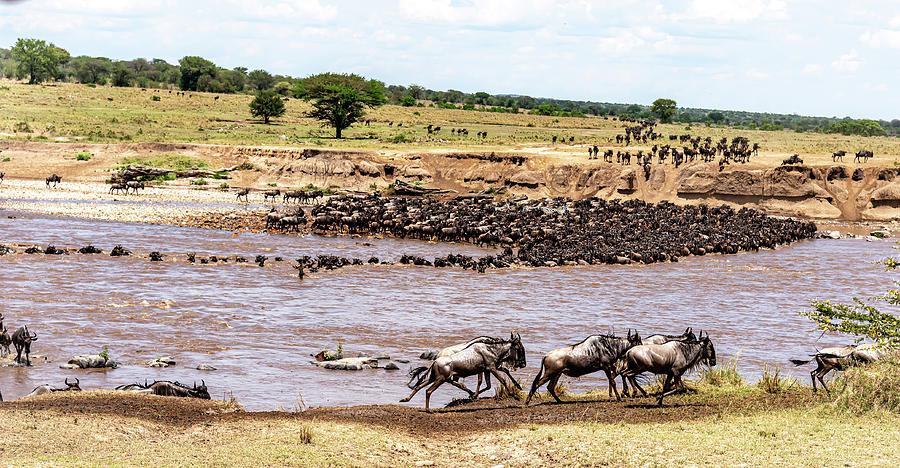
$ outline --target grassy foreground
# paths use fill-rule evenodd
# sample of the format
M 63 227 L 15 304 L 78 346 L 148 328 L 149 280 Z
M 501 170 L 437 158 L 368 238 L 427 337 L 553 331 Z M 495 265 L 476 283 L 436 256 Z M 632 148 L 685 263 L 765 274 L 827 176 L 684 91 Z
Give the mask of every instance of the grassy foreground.
M 542 401 L 536 407 L 521 409 L 516 402 L 488 400 L 464 411 L 449 410 L 428 416 L 434 425 L 407 426 L 393 424 L 391 416 L 425 419 L 418 409 L 390 406 L 311 410 L 304 413 L 243 413 L 233 403 L 192 401 L 150 396 L 125 396 L 109 392 L 86 392 L 74 395 L 50 395 L 0 405 L 0 460 L 7 466 L 429 466 L 582 466 L 589 465 L 634 466 L 778 465 L 797 466 L 897 466 L 900 462 L 900 414 L 880 410 L 861 414 L 843 411 L 824 399 L 814 398 L 808 388 L 795 386 L 778 394 L 769 394 L 757 386 L 740 385 L 715 388 L 701 387 L 700 393 L 675 396 L 661 409 L 646 407 L 647 399 L 628 400 L 623 403 L 605 402 L 605 393 L 566 397 L 573 403 L 551 406 Z M 474 417 L 503 420 L 502 415 L 515 412 L 523 422 L 489 429 L 444 430 L 446 418 Z M 540 411 L 567 412 L 569 421 L 548 423 L 529 419 Z M 354 414 L 378 410 L 380 423 L 358 423 Z M 696 408 L 715 408 L 707 416 L 692 417 Z M 605 408 L 605 417 L 592 416 L 598 407 Z
M 552 145 L 554 151 L 585 155 L 585 147 L 551 143 L 553 137 L 574 137 L 573 144 L 609 146 L 628 123 L 596 117 L 558 117 L 387 105 L 369 112 L 370 126 L 357 124 L 346 130 L 344 140 L 334 140 L 332 129 L 322 127 L 319 122 L 303 117 L 309 106 L 303 100 L 291 99 L 286 103 L 287 113 L 268 126 L 250 117 L 248 109 L 252 96 L 193 92 L 179 97 L 175 91 L 133 88 L 95 87 L 69 83 L 52 83 L 40 86 L 0 79 L 0 139 L 96 143 L 170 142 L 289 146 L 306 145 L 343 148 L 412 149 L 468 149 L 482 151 L 515 151 L 523 146 Z M 828 155 L 840 148 L 851 153 L 863 148 L 873 150 L 878 164 L 895 161 L 900 154 L 900 138 L 846 136 L 835 134 L 799 133 L 791 131 L 765 131 L 678 125 L 660 125 L 656 130 L 664 135 L 683 134 L 715 138 L 743 136 L 761 144 L 763 152 L 782 154 Z M 443 127 L 438 134 L 429 135 L 424 127 L 429 124 Z M 470 134 L 458 136 L 449 130 L 466 127 Z M 652 143 L 633 145 L 635 149 L 648 148 Z M 483 140 L 475 135 L 483 130 L 489 133 Z M 671 143 L 667 138 L 659 144 Z

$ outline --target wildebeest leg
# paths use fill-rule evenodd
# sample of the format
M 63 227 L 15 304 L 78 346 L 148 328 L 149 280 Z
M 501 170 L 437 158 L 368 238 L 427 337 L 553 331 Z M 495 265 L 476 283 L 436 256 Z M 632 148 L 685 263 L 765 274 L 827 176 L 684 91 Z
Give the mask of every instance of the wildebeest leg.
M 532 386 L 526 399 L 526 405 L 529 403 L 537 389 L 553 377 L 548 374 L 544 374 L 545 369 L 543 363 L 541 367 L 533 382 Z
M 509 378 L 511 382 L 515 385 L 518 390 L 522 390 L 521 386 L 514 377 L 513 377 L 508 369 L 501 367 L 500 366 L 499 370 L 503 371 Z M 488 375 L 488 383 L 490 382 L 490 378 Z
M 472 399 L 477 399 L 481 391 L 488 391 L 491 387 L 491 378 L 489 372 L 483 372 L 478 374 L 478 383 L 475 394 Z M 485 380 L 486 384 L 484 388 L 480 388 L 482 380 L 483 379 Z
M 605 372 L 609 383 L 610 397 L 612 397 L 614 392 L 617 401 L 621 401 L 621 398 L 615 384 L 615 377 L 610 370 L 606 369 L 605 368 Z
M 449 382 L 456 387 L 468 393 L 470 398 L 477 394 L 476 393 L 470 390 L 462 383 L 458 381 L 455 381 L 451 379 Z M 480 381 L 480 377 L 479 375 L 479 379 Z
M 561 374 L 554 374 L 549 380 L 547 387 L 549 394 L 555 399 L 557 403 L 562 403 L 562 401 L 556 393 L 555 389 Z
M 493 369 L 488 369 L 492 375 L 494 375 L 503 387 L 505 387 L 508 393 L 513 396 L 514 399 L 521 400 L 517 393 L 511 387 L 508 382 L 507 382 L 502 378 L 497 369 Z
M 823 369 L 817 373 L 818 380 L 825 391 L 830 394 L 830 391 L 826 385 L 825 381 L 824 380 L 824 376 L 826 376 L 831 369 Z
M 434 382 L 432 386 L 427 389 L 426 392 L 425 408 L 426 412 L 430 412 L 430 395 L 447 380 L 443 378 L 437 378 Z
M 675 392 L 674 388 L 667 390 L 670 386 L 674 387 L 673 381 L 675 376 L 672 374 L 666 374 L 666 379 L 663 385 L 663 387 L 659 396 L 658 402 L 658 406 L 662 407 L 663 398 L 666 396 Z
M 648 397 L 649 396 L 647 392 L 638 384 L 636 379 L 635 376 L 630 376 L 628 377 L 633 387 L 640 391 L 641 393 L 644 397 Z
M 625 375 L 621 375 L 622 385 L 622 390 L 621 394 L 624 398 L 629 396 L 629 390 L 627 384 L 627 378 Z
M 432 382 L 433 382 L 434 377 L 433 375 L 426 379 L 416 386 L 408 397 L 405 398 L 399 401 L 402 402 L 406 402 L 410 401 L 415 394 L 423 388 Z M 429 369 L 428 373 L 429 372 L 433 372 L 433 369 Z

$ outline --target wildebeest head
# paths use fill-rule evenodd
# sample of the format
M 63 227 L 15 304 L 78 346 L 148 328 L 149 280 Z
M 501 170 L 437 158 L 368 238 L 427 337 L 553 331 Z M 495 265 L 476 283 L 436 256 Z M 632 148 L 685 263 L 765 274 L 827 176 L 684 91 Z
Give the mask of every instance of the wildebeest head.
M 61 390 L 64 391 L 83 391 L 80 387 L 80 382 L 78 378 L 75 378 L 75 382 L 70 383 L 66 377 L 65 382 L 67 388 Z
M 195 398 L 207 399 L 211 399 L 211 398 L 204 380 L 201 380 L 201 384 L 202 385 L 198 386 L 194 383 L 191 396 Z
M 708 333 L 704 337 L 702 330 L 699 336 L 699 340 L 702 346 L 701 356 L 700 361 L 710 367 L 716 366 L 716 354 L 714 346 L 712 342 L 709 337 Z
M 637 346 L 642 344 L 642 340 L 637 330 L 628 329 L 627 338 L 630 347 Z
M 510 345 L 511 343 L 510 352 L 511 360 L 514 364 L 514 368 L 526 368 L 526 356 L 524 347 L 522 344 L 520 335 L 517 333 L 510 333 Z

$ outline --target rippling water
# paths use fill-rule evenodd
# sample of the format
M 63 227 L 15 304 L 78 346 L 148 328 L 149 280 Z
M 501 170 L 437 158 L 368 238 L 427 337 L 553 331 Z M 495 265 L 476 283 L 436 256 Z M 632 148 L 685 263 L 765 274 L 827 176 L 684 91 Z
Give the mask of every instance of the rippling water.
M 271 262 L 276 255 L 288 259 L 325 253 L 367 259 L 372 256 L 395 261 L 403 253 L 431 257 L 452 253 L 483 255 L 492 251 L 461 244 L 434 244 L 417 241 L 253 234 L 63 218 L 0 211 L 0 242 L 77 247 L 92 243 L 106 251 L 120 243 L 142 256 L 155 249 L 168 255 L 165 262 L 153 263 L 138 257 L 10 255 L 0 257 L 0 308 L 11 331 L 24 323 L 39 334 L 32 353 L 47 355 L 51 362 L 36 361 L 31 368 L 0 367 L 0 390 L 7 399 L 17 398 L 44 382 L 60 385 L 66 376 L 79 376 L 83 388 L 108 388 L 145 379 L 205 380 L 214 398 L 233 395 L 250 411 L 295 407 L 301 399 L 310 405 L 393 404 L 408 393 L 404 369 L 422 362 L 416 358 L 423 350 L 442 347 L 484 334 L 503 336 L 518 330 L 528 351 L 528 368 L 515 374 L 529 385 L 545 351 L 580 341 L 585 335 L 637 328 L 644 336 L 656 332 L 679 333 L 688 326 L 709 331 L 716 344 L 720 363 L 740 352 L 739 368 L 750 377 L 757 375 L 765 362 L 786 366 L 788 358 L 804 357 L 816 347 L 845 343 L 845 338 L 821 337 L 798 312 L 816 298 L 842 300 L 884 293 L 893 278 L 871 262 L 893 253 L 890 242 L 846 239 L 805 241 L 776 250 L 727 256 L 692 257 L 665 264 L 496 270 L 481 274 L 457 269 L 405 266 L 361 266 L 310 275 L 300 282 L 288 262 Z M 391 357 L 411 360 L 398 371 L 372 370 L 349 372 L 322 370 L 310 364 L 311 354 L 340 343 L 349 357 L 357 352 L 387 352 Z M 96 353 L 104 346 L 126 366 L 109 371 L 63 371 L 57 366 L 75 354 Z M 264 269 L 252 264 L 186 264 L 184 256 L 188 251 L 204 255 L 266 255 L 271 259 Z M 599 374 L 570 382 L 573 391 L 606 386 Z M 174 368 L 149 369 L 141 363 L 169 354 L 179 362 Z M 463 394 L 448 384 L 434 394 L 438 404 Z M 193 370 L 200 363 L 217 367 L 213 373 Z M 422 393 L 409 404 L 422 406 Z M 804 367 L 794 374 L 807 379 Z

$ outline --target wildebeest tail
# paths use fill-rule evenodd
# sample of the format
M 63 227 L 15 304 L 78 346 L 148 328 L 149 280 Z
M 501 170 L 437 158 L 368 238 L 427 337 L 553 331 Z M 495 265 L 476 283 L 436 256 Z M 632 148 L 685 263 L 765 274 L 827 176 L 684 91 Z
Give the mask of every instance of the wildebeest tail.
M 542 358 L 541 365 L 541 366 L 538 372 L 533 381 L 530 393 L 534 393 L 536 389 L 536 387 L 544 372 L 545 366 Z
M 812 358 L 808 360 L 804 360 L 790 359 L 791 362 L 797 366 L 801 366 L 806 364 L 812 361 L 815 358 Z
M 409 371 L 410 380 L 407 385 L 411 389 L 415 388 L 423 383 L 429 374 L 428 372 L 432 366 L 428 366 L 423 366 L 413 369 Z

